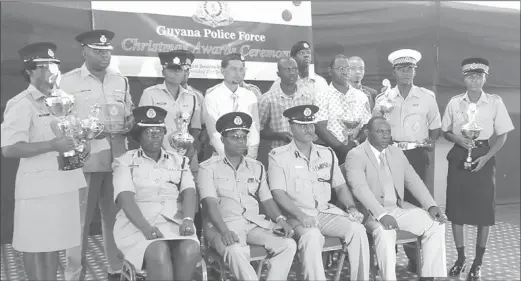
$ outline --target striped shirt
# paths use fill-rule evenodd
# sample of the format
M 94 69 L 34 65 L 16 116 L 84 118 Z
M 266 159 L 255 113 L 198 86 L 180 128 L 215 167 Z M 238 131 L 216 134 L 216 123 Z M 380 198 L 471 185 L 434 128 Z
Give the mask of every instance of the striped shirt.
M 261 97 L 259 104 L 259 110 L 260 128 L 261 132 L 264 128 L 268 127 L 275 132 L 290 132 L 289 124 L 287 120 L 283 115 L 283 112 L 287 109 L 295 106 L 311 104 L 313 103 L 313 95 L 308 88 L 305 88 L 297 86 L 296 92 L 291 96 L 286 95 L 282 90 L 279 82 Z M 287 144 L 284 140 L 275 140 L 271 142 L 270 147 L 275 148 Z

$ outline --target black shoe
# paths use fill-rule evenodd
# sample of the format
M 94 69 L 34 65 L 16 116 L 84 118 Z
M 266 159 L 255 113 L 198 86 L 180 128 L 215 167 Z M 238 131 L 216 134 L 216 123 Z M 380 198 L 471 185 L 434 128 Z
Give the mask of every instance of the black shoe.
M 453 265 L 449 271 L 449 276 L 460 276 L 460 274 L 465 272 L 466 266 L 466 261 L 461 261 L 457 260 L 454 265 Z
M 421 277 L 420 276 L 419 281 L 434 281 L 434 277 Z
M 108 281 L 120 281 L 121 279 L 121 274 L 119 273 L 108 273 Z
M 469 281 L 473 281 L 482 279 L 481 278 L 481 265 L 479 265 L 473 264 L 468 274 L 467 279 Z

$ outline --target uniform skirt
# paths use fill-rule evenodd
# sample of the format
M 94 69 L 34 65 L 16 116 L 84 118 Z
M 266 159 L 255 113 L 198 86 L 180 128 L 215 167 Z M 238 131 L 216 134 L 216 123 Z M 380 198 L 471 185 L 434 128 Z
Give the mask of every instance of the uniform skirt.
M 62 250 L 79 246 L 81 239 L 80 211 L 79 190 L 76 191 L 36 198 L 15 200 L 13 241 L 12 245 L 15 250 L 23 252 L 50 252 Z
M 468 154 L 468 150 L 458 145 L 454 145 L 447 155 L 447 159 L 449 165 L 448 169 L 446 199 L 446 215 L 451 222 L 460 225 L 465 225 L 490 226 L 495 224 L 495 157 L 491 157 L 479 172 L 471 172 L 463 169 L 463 163 L 466 159 Z M 491 149 L 486 142 L 483 146 L 472 149 L 472 160 L 474 161 L 479 157 L 484 155 Z

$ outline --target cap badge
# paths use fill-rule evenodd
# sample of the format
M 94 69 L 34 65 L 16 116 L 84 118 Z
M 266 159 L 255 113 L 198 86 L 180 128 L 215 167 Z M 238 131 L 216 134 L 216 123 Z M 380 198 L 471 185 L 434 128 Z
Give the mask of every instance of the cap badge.
M 243 55 L 241 54 L 240 58 L 242 62 L 243 61 L 245 60 L 245 59 Z
M 55 55 L 52 49 L 48 49 L 48 54 L 50 57 L 54 57 Z
M 311 109 L 310 108 L 306 108 L 303 113 L 305 117 L 309 117 L 312 113 Z
M 147 117 L 150 118 L 154 118 L 156 117 L 156 113 L 154 109 L 153 110 L 152 108 L 148 110 L 146 114 Z
M 306 43 L 303 43 L 303 47 L 308 49 L 309 47 L 310 46 Z
M 106 39 L 105 35 L 101 35 L 100 40 L 101 43 L 106 43 L 107 41 L 107 37 Z
M 234 120 L 234 124 L 237 125 L 241 125 L 243 122 L 240 116 L 236 116 Z
M 176 56 L 173 60 L 174 65 L 175 64 L 179 64 L 180 63 L 180 59 L 177 57 Z
M 186 63 L 187 65 L 191 65 L 192 61 L 190 59 L 186 59 Z

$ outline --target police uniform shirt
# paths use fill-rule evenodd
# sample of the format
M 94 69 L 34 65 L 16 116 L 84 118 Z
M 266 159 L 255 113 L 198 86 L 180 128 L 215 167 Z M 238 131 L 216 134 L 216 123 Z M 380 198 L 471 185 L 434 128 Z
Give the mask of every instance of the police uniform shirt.
M 294 142 L 281 147 L 275 148 L 269 153 L 269 161 L 268 172 L 269 186 L 271 190 L 281 190 L 286 192 L 290 199 L 305 213 L 312 216 L 317 216 L 319 211 L 324 211 L 330 207 L 328 203 L 331 198 L 331 189 L 346 183 L 338 164 L 338 160 L 331 149 L 323 146 L 312 144 L 310 159 L 308 159 L 299 151 Z M 333 158 L 335 163 L 332 170 Z
M 129 91 L 129 86 L 127 78 L 119 73 L 107 68 L 103 82 L 90 73 L 85 64 L 82 67 L 75 69 L 63 75 L 61 81 L 60 88 L 75 97 L 75 109 L 78 115 L 82 119 L 86 118 L 90 115 L 94 105 L 97 104 L 101 106 L 101 111 L 99 116 L 101 124 L 105 121 L 114 121 L 118 120 L 122 121 L 132 115 L 132 110 L 134 107 Z M 96 172 L 111 171 L 112 159 L 120 156 L 127 150 L 126 145 L 125 136 L 114 135 L 109 138 L 91 140 L 91 156 L 83 168 L 84 172 Z
M 118 195 L 125 191 L 133 192 L 135 200 L 146 219 L 150 221 L 158 218 L 162 214 L 171 218 L 178 213 L 182 218 L 182 201 L 179 195 L 184 191 L 190 189 L 195 189 L 194 179 L 189 169 L 188 158 L 175 153 L 170 153 L 162 149 L 160 158 L 157 162 L 147 156 L 140 147 L 140 149 L 132 150 L 115 159 L 112 165 L 114 178 L 114 200 L 116 200 Z M 118 213 L 118 218 L 125 215 L 122 210 Z M 135 229 L 135 225 L 128 226 Z
M 408 95 L 405 99 L 401 96 L 397 86 L 392 88 L 388 98 L 385 94 L 379 95 L 375 101 L 375 107 L 373 111 L 373 115 L 380 115 L 379 105 L 384 99 L 389 98 L 394 105 L 394 107 L 389 114 L 389 122 L 391 126 L 392 137 L 393 141 L 402 141 L 413 142 L 422 141 L 429 138 L 429 130 L 434 130 L 441 127 L 441 119 L 434 93 L 424 88 L 413 85 Z
M 201 124 L 202 126 L 203 114 L 204 95 L 198 90 L 189 85 L 186 85 L 186 90 L 195 94 L 197 98 L 197 102 L 199 103 L 200 119 Z
M 182 113 L 189 116 L 190 128 L 197 129 L 201 129 L 201 106 L 196 95 L 192 92 L 187 90 L 182 87 L 179 87 L 179 93 L 176 100 L 168 90 L 165 83 L 162 83 L 145 89 L 140 99 L 139 106 L 157 106 L 165 109 L 168 113 L 165 119 L 165 123 L 167 130 L 167 134 L 177 131 L 181 124 L 180 122 Z M 169 147 L 167 138 L 165 136 L 164 144 Z
M 498 95 L 483 92 L 476 104 L 477 106 L 477 112 L 476 121 L 478 125 L 482 127 L 478 140 L 488 140 L 493 134 L 500 135 L 512 131 L 514 127 L 505 105 L 502 100 Z M 470 104 L 467 92 L 453 97 L 452 97 L 447 106 L 443 117 L 441 129 L 445 132 L 451 131 L 457 135 L 461 135 L 461 126 L 465 125 L 468 121 L 467 111 Z
M 13 145 L 19 142 L 33 143 L 53 140 L 55 137 L 50 125 L 53 120 L 58 120 L 49 111 L 44 102 L 46 96 L 30 84 L 28 88 L 11 99 L 7 102 L 4 114 L 4 119 L 1 125 L 1 147 Z M 27 158 L 21 158 L 16 176 L 15 187 L 15 199 L 27 199 L 59 194 L 75 191 L 87 185 L 81 169 L 77 169 L 69 171 L 59 171 L 57 158 L 58 152 L 53 151 Z
M 201 200 L 205 198 L 214 198 L 218 201 L 219 211 L 225 222 L 230 222 L 238 220 L 245 219 L 263 228 L 270 229 L 272 225 L 268 220 L 264 219 L 264 215 L 259 215 L 259 202 L 273 198 L 268 187 L 266 173 L 263 166 L 259 161 L 244 157 L 237 170 L 233 166 L 224 156 L 216 155 L 206 161 L 200 164 L 198 176 L 198 189 Z

